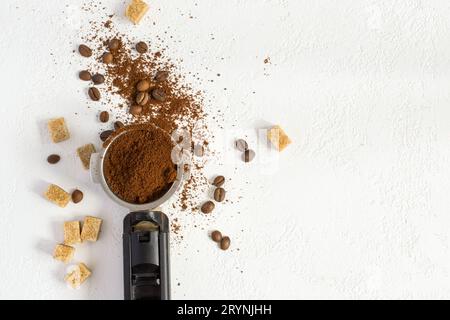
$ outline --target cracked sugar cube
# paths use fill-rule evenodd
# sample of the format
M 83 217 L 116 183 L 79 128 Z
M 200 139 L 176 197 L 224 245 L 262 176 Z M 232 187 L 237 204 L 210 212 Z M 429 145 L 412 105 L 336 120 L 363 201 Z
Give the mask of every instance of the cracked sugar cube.
M 83 166 L 87 171 L 90 167 L 90 159 L 92 154 L 96 152 L 95 148 L 93 144 L 87 144 L 77 149 L 77 153 L 82 163 Z
M 67 245 L 72 245 L 77 243 L 81 243 L 80 221 L 67 221 L 69 222 L 64 222 L 64 244 Z
M 51 184 L 46 191 L 44 195 L 48 200 L 54 203 L 60 207 L 64 207 L 69 203 L 70 199 L 70 194 L 58 186 L 57 185 Z
M 100 232 L 102 221 L 102 219 L 95 217 L 90 216 L 86 216 L 84 220 L 82 229 L 81 236 L 82 241 L 90 241 L 94 242 L 98 240 L 98 237 Z
M 92 273 L 90 269 L 83 263 L 79 263 L 78 266 L 80 274 L 80 282 L 81 284 L 90 277 Z
M 52 141 L 55 143 L 61 142 L 69 139 L 70 138 L 70 134 L 69 132 L 64 118 L 60 118 L 52 119 L 48 121 L 48 130 L 49 130 Z
M 283 151 L 288 145 L 292 143 L 290 139 L 284 131 L 279 125 L 277 125 L 268 130 L 267 137 L 278 151 Z
M 75 289 L 77 288 L 89 278 L 92 273 L 91 272 L 87 266 L 83 263 L 79 263 L 72 271 L 65 276 L 65 280 L 71 287 Z
M 132 2 L 127 6 L 125 14 L 134 24 L 138 24 L 148 10 L 148 6 L 144 1 L 140 0 L 132 0 Z
M 55 248 L 54 253 L 53 255 L 54 259 L 67 263 L 72 259 L 75 251 L 75 248 L 72 247 L 67 245 L 62 244 L 58 244 Z
M 81 284 L 81 276 L 79 271 L 75 270 L 73 270 L 65 276 L 64 280 L 74 289 L 77 289 Z

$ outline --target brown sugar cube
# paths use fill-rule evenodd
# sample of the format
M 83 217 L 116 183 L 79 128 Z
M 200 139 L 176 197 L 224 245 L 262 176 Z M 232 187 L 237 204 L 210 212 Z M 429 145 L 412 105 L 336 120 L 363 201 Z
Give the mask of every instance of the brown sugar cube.
M 80 222 L 78 221 L 70 221 L 68 222 L 64 222 L 64 244 L 67 245 L 72 245 L 77 243 L 81 243 Z
M 64 207 L 69 203 L 70 199 L 70 194 L 65 191 L 57 185 L 51 184 L 48 188 L 44 195 L 48 200 L 52 202 L 61 207 Z
M 81 279 L 81 275 L 80 272 L 75 269 L 66 275 L 64 279 L 73 289 L 77 289 L 81 284 L 80 277 Z
M 96 152 L 95 148 L 93 144 L 87 144 L 77 149 L 77 153 L 82 163 L 84 168 L 87 170 L 90 168 L 90 159 L 92 154 Z
M 268 130 L 267 136 L 269 141 L 271 141 L 271 142 L 277 150 L 281 152 L 282 151 L 292 142 L 290 139 L 280 126 L 277 125 Z
M 58 244 L 55 248 L 53 257 L 57 260 L 67 263 L 71 260 L 74 254 L 75 250 L 73 247 L 62 244 Z
M 79 263 L 72 271 L 65 276 L 65 280 L 71 287 L 75 289 L 79 287 L 82 283 L 84 283 L 87 278 L 91 275 L 91 272 L 84 263 Z
M 48 129 L 50 133 L 52 141 L 55 143 L 61 142 L 66 140 L 70 138 L 70 134 L 66 125 L 65 119 L 61 117 L 61 118 L 52 119 L 48 121 Z
M 86 281 L 88 277 L 89 278 L 92 273 L 90 269 L 83 263 L 79 263 L 78 266 L 80 274 L 80 284 L 81 284 Z
M 95 217 L 90 216 L 86 216 L 84 220 L 82 229 L 81 236 L 82 241 L 92 241 L 94 242 L 98 240 L 99 235 L 102 222 L 102 219 Z
M 148 6 L 144 1 L 140 0 L 132 0 L 132 2 L 127 6 L 125 14 L 134 24 L 138 24 L 148 10 Z

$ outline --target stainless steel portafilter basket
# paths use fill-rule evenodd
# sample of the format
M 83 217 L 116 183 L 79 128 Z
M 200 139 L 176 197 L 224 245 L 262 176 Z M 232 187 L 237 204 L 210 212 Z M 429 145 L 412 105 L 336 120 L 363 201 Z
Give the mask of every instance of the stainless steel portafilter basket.
M 152 202 L 141 204 L 128 203 L 114 194 L 109 187 L 104 176 L 103 165 L 110 146 L 120 137 L 134 130 L 143 130 L 143 128 L 126 130 L 114 137 L 102 151 L 91 156 L 90 170 L 92 181 L 100 184 L 107 195 L 117 204 L 130 210 L 123 221 L 123 257 L 124 279 L 124 300 L 140 300 L 147 299 L 166 300 L 170 299 L 170 277 L 169 254 L 169 235 L 170 227 L 168 217 L 158 208 L 176 193 L 183 181 L 183 175 L 184 167 L 182 163 L 177 164 L 177 177 L 167 192 L 160 198 Z

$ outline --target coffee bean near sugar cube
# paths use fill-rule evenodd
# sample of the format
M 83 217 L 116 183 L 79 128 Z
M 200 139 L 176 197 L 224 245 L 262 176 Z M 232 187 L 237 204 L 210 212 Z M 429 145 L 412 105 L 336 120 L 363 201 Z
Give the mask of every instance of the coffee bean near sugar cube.
M 73 203 L 76 203 L 74 204 L 81 202 L 83 198 L 83 192 L 77 189 L 73 191 L 71 196 Z
M 253 150 L 249 149 L 245 151 L 242 156 L 243 161 L 247 163 L 252 161 L 255 157 L 255 152 Z
M 236 149 L 242 152 L 245 152 L 248 148 L 248 144 L 245 140 L 241 139 L 237 139 L 235 142 L 235 145 Z
M 60 160 L 60 156 L 56 154 L 52 154 L 47 157 L 47 162 L 51 164 L 55 164 L 59 162 Z

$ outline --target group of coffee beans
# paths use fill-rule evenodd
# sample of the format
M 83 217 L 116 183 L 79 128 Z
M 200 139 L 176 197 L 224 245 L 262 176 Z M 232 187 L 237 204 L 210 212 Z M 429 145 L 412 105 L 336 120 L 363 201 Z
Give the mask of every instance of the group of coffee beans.
M 215 242 L 219 243 L 219 245 L 222 250 L 226 250 L 230 247 L 231 241 L 229 237 L 227 236 L 222 236 L 222 234 L 220 231 L 216 230 L 211 233 L 211 239 Z
M 242 152 L 242 159 L 244 162 L 248 162 L 252 161 L 255 157 L 256 154 L 255 153 L 253 150 L 249 149 L 248 143 L 244 140 L 242 139 L 238 139 L 235 141 L 235 145 L 236 149 Z
M 166 94 L 164 90 L 160 88 L 151 88 L 152 84 L 146 79 L 141 79 L 136 85 L 137 93 L 135 97 L 135 103 L 130 108 L 130 113 L 135 116 L 142 114 L 143 106 L 147 104 L 151 99 L 153 99 L 159 102 L 164 102 L 166 99 Z M 155 82 L 161 82 L 166 81 L 169 75 L 167 71 L 158 71 L 154 78 Z
M 105 80 L 104 75 L 97 73 L 92 75 L 88 70 L 83 70 L 79 72 L 79 78 L 84 81 L 92 81 L 94 85 L 88 89 L 88 95 L 92 101 L 98 101 L 102 98 L 99 89 L 94 86 L 104 84 Z M 102 58 L 102 63 L 109 64 L 114 61 L 114 54 L 121 46 L 120 40 L 113 38 L 108 43 L 108 47 L 109 51 L 103 53 Z M 111 134 L 116 130 L 124 126 L 124 124 L 120 121 L 116 121 L 114 124 L 114 130 L 106 130 L 100 133 L 100 139 L 105 142 Z M 81 44 L 78 48 L 78 52 L 84 57 L 88 58 L 92 56 L 92 51 L 88 46 Z M 148 45 L 144 42 L 141 41 L 136 44 L 136 51 L 142 54 L 148 52 Z M 110 118 L 108 111 L 102 111 L 99 115 L 99 121 L 106 124 Z M 142 107 L 133 107 L 130 108 L 130 112 L 134 115 L 139 113 L 142 111 Z M 156 80 L 160 79 L 164 80 L 168 78 L 165 71 L 155 77 Z M 159 97 L 164 94 L 156 92 L 151 95 Z M 50 161 L 58 161 L 54 156 Z M 142 88 L 143 84 L 141 83 L 138 87 Z
M 218 175 L 214 180 L 212 184 L 215 188 L 214 193 L 214 200 L 217 202 L 223 202 L 225 199 L 226 192 L 224 188 L 222 186 L 224 185 L 225 181 L 225 177 L 221 175 Z M 211 213 L 215 208 L 215 203 L 212 201 L 206 201 L 201 207 L 201 212 L 207 214 Z

